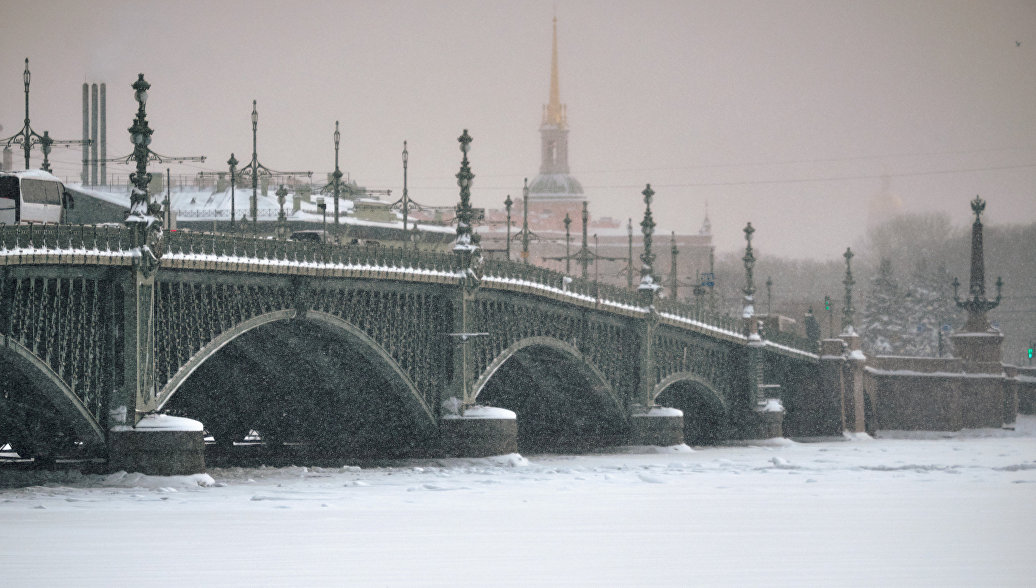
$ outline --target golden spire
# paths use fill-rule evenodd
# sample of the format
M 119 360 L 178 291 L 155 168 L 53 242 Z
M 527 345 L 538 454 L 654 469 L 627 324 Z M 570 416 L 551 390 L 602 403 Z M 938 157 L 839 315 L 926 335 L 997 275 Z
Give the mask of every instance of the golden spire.
M 545 110 L 545 114 L 543 124 L 564 127 L 566 123 L 564 109 L 560 101 L 558 66 L 557 31 L 557 19 L 555 15 L 553 19 L 553 39 L 551 73 L 549 102 Z

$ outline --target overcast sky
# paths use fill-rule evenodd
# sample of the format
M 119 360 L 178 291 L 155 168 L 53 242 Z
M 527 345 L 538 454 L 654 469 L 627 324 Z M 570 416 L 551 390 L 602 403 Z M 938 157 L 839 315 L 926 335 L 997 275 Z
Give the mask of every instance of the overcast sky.
M 884 173 L 907 211 L 946 211 L 958 225 L 969 222 L 968 201 L 981 193 L 990 223 L 1036 222 L 1036 1 L 611 1 L 299 1 L 291 2 L 178 0 L 174 2 L 5 0 L 0 3 L 0 137 L 17 133 L 24 115 L 23 59 L 31 59 L 31 127 L 59 139 L 81 138 L 81 83 L 107 82 L 109 157 L 131 153 L 127 130 L 136 114 L 130 86 L 141 72 L 152 85 L 147 116 L 155 132 L 152 149 L 167 155 L 207 155 L 206 164 L 173 165 L 173 174 L 224 169 L 231 152 L 244 163 L 251 159 L 251 103 L 259 101 L 258 160 L 272 169 L 328 172 L 334 168 L 333 122 L 342 124 L 341 168 L 363 186 L 402 191 L 402 141 L 409 141 L 409 193 L 428 205 L 456 203 L 457 138 L 465 127 L 472 136 L 473 204 L 499 208 L 506 195 L 520 196 L 523 177 L 533 178 L 539 167 L 539 122 L 548 97 L 552 15 L 558 17 L 561 98 L 568 108 L 571 171 L 585 186 L 593 215 L 640 219 L 644 183 L 653 184 L 659 230 L 697 231 L 707 202 L 720 252 L 743 246 L 742 226 L 750 220 L 757 229 L 754 242 L 760 254 L 833 258 L 864 235 L 868 201 L 880 191 Z M 81 152 L 56 148 L 51 158 L 57 175 L 78 179 Z

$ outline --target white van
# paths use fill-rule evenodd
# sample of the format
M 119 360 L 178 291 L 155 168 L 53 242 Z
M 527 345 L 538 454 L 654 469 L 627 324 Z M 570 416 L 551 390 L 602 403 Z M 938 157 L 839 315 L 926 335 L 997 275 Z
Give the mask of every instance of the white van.
M 72 208 L 72 199 L 59 179 L 49 173 L 39 170 L 31 170 L 20 172 L 0 172 L 0 224 L 59 223 L 64 221 L 65 207 Z

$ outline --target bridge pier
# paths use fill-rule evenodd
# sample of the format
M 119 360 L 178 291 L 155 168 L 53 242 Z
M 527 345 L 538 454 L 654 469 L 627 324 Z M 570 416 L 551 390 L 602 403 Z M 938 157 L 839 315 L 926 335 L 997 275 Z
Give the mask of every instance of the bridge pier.
M 684 414 L 680 409 L 657 406 L 648 409 L 637 411 L 633 414 L 631 419 L 630 444 L 637 446 L 667 446 L 684 444 Z
M 510 410 L 475 405 L 463 410 L 456 414 L 443 415 L 440 426 L 441 448 L 444 455 L 448 457 L 481 457 L 518 453 L 517 440 L 517 421 L 516 414 Z
M 144 417 L 134 426 L 115 426 L 109 432 L 109 453 L 108 466 L 111 471 L 137 472 L 150 475 L 187 475 L 205 472 L 203 428 L 202 423 L 186 418 L 155 414 Z

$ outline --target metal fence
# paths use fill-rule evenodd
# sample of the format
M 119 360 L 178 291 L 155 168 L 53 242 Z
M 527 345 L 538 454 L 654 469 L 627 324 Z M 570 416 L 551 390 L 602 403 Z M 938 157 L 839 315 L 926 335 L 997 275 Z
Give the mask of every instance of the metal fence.
M 166 232 L 163 237 L 164 255 L 206 256 L 280 262 L 379 267 L 460 274 L 467 269 L 461 266 L 459 256 L 449 253 L 363 244 L 331 244 L 288 241 L 213 233 L 189 232 Z M 0 253 L 17 250 L 60 251 L 76 250 L 106 252 L 128 251 L 135 246 L 132 228 L 114 225 L 54 225 L 48 224 L 0 225 Z M 639 308 L 638 293 L 624 288 L 569 276 L 554 270 L 508 260 L 487 260 L 483 267 L 483 274 L 499 280 L 523 281 L 633 308 Z M 698 306 L 667 299 L 655 299 L 656 310 L 729 332 L 741 332 L 743 323 L 739 318 L 708 312 Z M 771 342 L 810 353 L 817 353 L 816 342 L 788 333 L 763 333 L 764 337 Z

